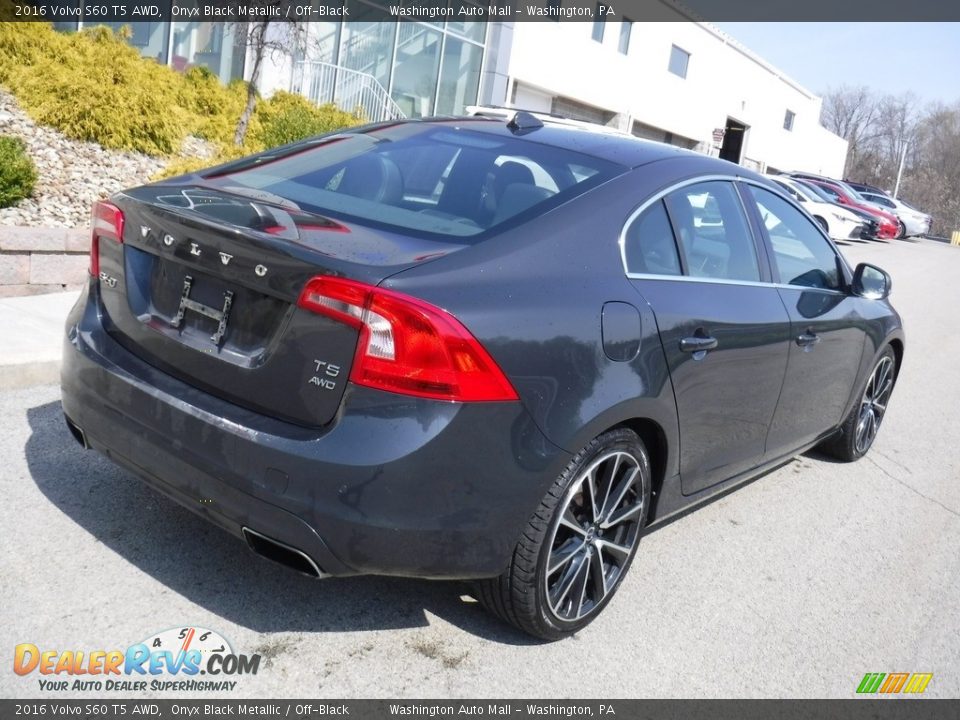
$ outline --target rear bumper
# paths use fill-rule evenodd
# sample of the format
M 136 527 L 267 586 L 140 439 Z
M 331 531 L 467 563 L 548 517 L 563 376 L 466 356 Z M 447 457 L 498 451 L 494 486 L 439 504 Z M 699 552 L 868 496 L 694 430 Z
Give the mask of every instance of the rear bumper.
M 62 370 L 63 410 L 70 421 L 81 430 L 88 444 L 177 502 L 241 538 L 245 527 L 304 554 L 326 575 L 380 574 L 444 578 L 494 577 L 506 567 L 519 534 L 550 483 L 570 456 L 547 441 L 519 403 L 456 404 L 411 398 L 350 386 L 339 416 L 324 429 L 302 428 L 239 408 L 158 371 L 115 343 L 100 325 L 96 285 L 82 296 L 68 319 Z

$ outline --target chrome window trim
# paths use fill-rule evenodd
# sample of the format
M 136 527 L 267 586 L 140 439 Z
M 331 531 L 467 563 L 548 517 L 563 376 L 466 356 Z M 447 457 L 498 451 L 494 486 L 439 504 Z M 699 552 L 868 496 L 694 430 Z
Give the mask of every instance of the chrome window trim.
M 682 275 L 663 275 L 647 273 L 631 273 L 627 272 L 625 277 L 634 280 L 675 281 L 708 284 L 733 285 L 751 287 L 763 287 L 767 288 L 797 290 L 805 292 L 817 292 L 841 296 L 847 296 L 846 292 L 829 288 L 820 288 L 798 285 L 758 281 L 746 281 Z
M 750 178 L 738 175 L 708 174 L 676 182 L 656 193 L 631 212 L 621 229 L 618 240 L 621 261 L 625 276 L 630 279 L 646 279 L 702 282 L 729 285 L 757 286 L 790 289 L 805 289 L 841 295 L 848 294 L 843 290 L 838 290 L 760 281 L 748 281 L 698 277 L 687 275 L 662 275 L 643 273 L 631 273 L 627 264 L 625 243 L 628 228 L 647 209 L 670 193 L 688 186 L 705 182 L 718 181 L 749 184 L 763 189 L 780 197 L 797 209 L 810 220 L 812 225 L 826 241 L 848 274 L 844 279 L 848 284 L 853 272 L 846 260 L 833 241 L 807 211 L 781 191 L 780 187 L 771 181 L 769 185 Z M 761 238 L 769 254 L 767 238 Z M 745 201 L 741 198 L 741 204 Z

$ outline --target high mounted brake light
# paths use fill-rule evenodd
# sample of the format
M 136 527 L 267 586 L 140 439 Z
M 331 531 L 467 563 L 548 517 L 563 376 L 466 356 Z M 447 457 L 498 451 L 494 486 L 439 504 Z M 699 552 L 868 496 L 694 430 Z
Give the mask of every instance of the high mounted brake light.
M 502 371 L 476 338 L 454 317 L 445 311 L 418 299 L 396 292 L 350 280 L 319 275 L 308 282 L 298 301 L 298 306 L 360 329 L 360 336 L 349 379 L 356 384 L 402 394 L 442 400 L 465 402 L 518 400 L 516 392 Z
M 89 272 L 94 277 L 99 277 L 99 241 L 102 237 L 122 244 L 124 224 L 124 215 L 118 207 L 106 201 L 98 201 L 93 204 L 91 221 L 92 231 Z

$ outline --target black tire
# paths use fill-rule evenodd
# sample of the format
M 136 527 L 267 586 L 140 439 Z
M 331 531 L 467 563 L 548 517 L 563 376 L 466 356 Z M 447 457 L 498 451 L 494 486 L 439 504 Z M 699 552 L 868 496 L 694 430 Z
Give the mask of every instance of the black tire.
M 559 640 L 587 626 L 605 607 L 618 589 L 632 562 L 649 509 L 651 489 L 650 461 L 642 441 L 630 429 L 618 428 L 600 435 L 579 452 L 556 479 L 531 517 L 514 551 L 510 565 L 500 577 L 476 583 L 477 599 L 491 612 L 529 634 L 544 640 Z M 602 497 L 602 507 L 596 511 L 596 499 Z
M 872 446 L 886 411 L 886 408 L 892 393 L 896 376 L 896 355 L 891 347 L 887 346 L 878 358 L 859 391 L 857 401 L 835 435 L 824 441 L 819 449 L 831 456 L 845 462 L 853 462 L 864 456 Z M 860 425 L 862 421 L 872 424 L 872 431 L 867 431 L 868 437 L 863 434 L 868 428 Z M 878 414 L 878 406 L 883 408 Z
M 902 221 L 898 221 L 898 227 L 897 234 L 895 239 L 902 239 L 906 237 L 906 229 L 905 225 Z
M 823 217 L 819 216 L 814 216 L 815 221 L 816 220 L 823 230 L 823 231 L 829 235 L 830 231 L 829 226 L 827 222 Z

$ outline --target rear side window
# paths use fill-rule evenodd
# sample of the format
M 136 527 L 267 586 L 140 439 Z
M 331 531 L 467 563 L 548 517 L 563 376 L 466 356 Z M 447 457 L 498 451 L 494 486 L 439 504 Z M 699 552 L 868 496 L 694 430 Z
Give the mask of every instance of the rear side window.
M 749 186 L 770 239 L 776 266 L 782 283 L 807 287 L 827 289 L 838 289 L 841 285 L 838 258 L 832 247 L 809 219 L 783 199 L 768 191 L 754 186 Z
M 311 212 L 366 225 L 442 240 L 478 238 L 512 221 L 529 219 L 583 193 L 626 170 L 619 165 L 562 148 L 493 133 L 470 131 L 468 121 L 463 127 L 451 124 L 400 124 L 365 133 L 346 134 L 256 165 L 207 179 L 225 191 L 255 190 L 272 194 Z
M 662 199 L 643 211 L 629 226 L 624 237 L 624 253 L 628 273 L 633 273 L 662 275 L 682 275 L 681 266 L 673 232 Z
M 725 280 L 760 281 L 760 274 L 755 245 L 738 195 L 731 182 L 713 181 L 684 187 L 666 196 L 665 201 L 677 240 L 686 262 L 689 276 Z

